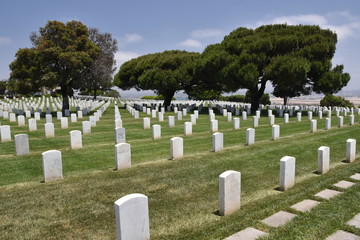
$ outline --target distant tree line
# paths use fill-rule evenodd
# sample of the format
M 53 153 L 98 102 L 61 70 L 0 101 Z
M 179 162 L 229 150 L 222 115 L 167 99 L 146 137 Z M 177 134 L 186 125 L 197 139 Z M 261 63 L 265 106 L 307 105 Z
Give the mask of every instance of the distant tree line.
M 66 22 L 51 21 L 30 36 L 33 47 L 20 49 L 16 54 L 15 59 L 10 65 L 11 75 L 7 85 L 7 90 L 23 94 L 33 93 L 44 87 L 55 89 L 63 96 L 63 110 L 69 107 L 68 98 L 75 88 L 83 93 L 96 95 L 106 92 L 114 85 L 126 90 L 133 88 L 140 90 L 152 90 L 157 94 L 163 96 L 165 106 L 169 106 L 176 91 L 183 91 L 192 99 L 226 99 L 221 95 L 243 89 L 248 89 L 244 98 L 235 95 L 232 100 L 250 102 L 252 111 L 257 110 L 260 103 L 269 102 L 269 96 L 264 92 L 269 82 L 273 87 L 273 96 L 284 98 L 284 105 L 291 98 L 312 93 L 334 94 L 346 86 L 350 79 L 350 74 L 343 72 L 344 65 L 332 66 L 331 62 L 336 49 L 337 37 L 334 32 L 315 26 L 303 25 L 293 26 L 282 24 L 261 26 L 255 29 L 241 28 L 235 29 L 219 43 L 208 45 L 202 53 L 173 50 L 143 55 L 124 63 L 114 77 L 115 69 L 114 55 L 117 50 L 117 41 L 108 33 L 100 33 L 98 29 L 90 28 L 78 21 Z

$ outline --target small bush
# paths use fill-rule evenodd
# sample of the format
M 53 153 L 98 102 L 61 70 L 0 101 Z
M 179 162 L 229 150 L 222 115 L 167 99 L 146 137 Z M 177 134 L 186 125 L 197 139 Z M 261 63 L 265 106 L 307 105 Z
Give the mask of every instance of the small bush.
M 146 96 L 141 97 L 141 99 L 154 100 L 164 100 L 164 96 L 163 95 L 151 96 L 148 95 Z M 176 100 L 175 96 L 174 98 L 173 96 L 172 100 Z
M 336 96 L 329 94 L 322 99 L 321 98 L 320 105 L 323 106 L 327 106 L 327 107 L 331 106 L 348 107 L 354 107 L 354 105 L 348 100 L 344 98 L 339 96 Z

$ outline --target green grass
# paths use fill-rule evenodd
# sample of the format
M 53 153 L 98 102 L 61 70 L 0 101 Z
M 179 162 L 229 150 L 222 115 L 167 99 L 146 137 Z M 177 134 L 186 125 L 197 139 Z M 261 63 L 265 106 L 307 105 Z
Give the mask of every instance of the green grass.
M 345 127 L 336 128 L 337 120 L 333 117 L 331 130 L 323 130 L 325 126 L 325 118 L 318 120 L 318 131 L 310 134 L 310 123 L 305 116 L 301 122 L 296 122 L 296 118 L 290 118 L 289 124 L 284 124 L 282 119 L 276 117 L 276 123 L 280 125 L 280 140 L 271 141 L 271 128 L 267 117 L 262 117 L 256 130 L 255 145 L 245 147 L 245 129 L 252 126 L 252 118 L 241 122 L 241 129 L 234 131 L 224 116 L 215 116 L 219 121 L 219 131 L 224 133 L 224 150 L 217 153 L 210 152 L 212 137 L 208 115 L 201 115 L 193 129 L 193 135 L 185 137 L 183 131 L 183 123 L 191 118 L 187 115 L 172 128 L 167 127 L 167 116 L 175 114 L 166 113 L 163 123 L 151 118 L 151 124 L 161 124 L 162 139 L 152 140 L 152 131 L 142 129 L 142 117 L 147 116 L 141 112 L 140 119 L 133 119 L 125 109 L 120 109 L 126 133 L 127 142 L 131 144 L 132 156 L 132 168 L 115 171 L 114 148 L 114 106 L 110 105 L 102 118 L 92 130 L 92 134 L 83 136 L 83 149 L 71 150 L 69 146 L 69 131 L 76 129 L 81 130 L 81 122 L 69 124 L 69 129 L 60 130 L 60 122 L 54 119 L 56 139 L 45 139 L 43 126 L 44 120 L 39 121 L 37 132 L 28 132 L 27 127 L 19 127 L 2 119 L 2 125 L 11 124 L 12 135 L 23 133 L 29 134 L 31 154 L 27 156 L 14 156 L 14 142 L 0 143 L 0 239 L 114 239 L 116 235 L 113 205 L 118 198 L 133 193 L 141 193 L 149 196 L 150 228 L 152 239 L 222 239 L 250 226 L 271 233 L 265 239 L 324 239 L 336 230 L 341 229 L 360 235 L 360 230 L 344 224 L 360 211 L 359 197 L 360 187 L 359 183 L 347 190 L 342 194 L 328 201 L 317 199 L 313 195 L 326 188 L 337 189 L 331 185 L 341 180 L 352 180 L 348 177 L 360 171 L 360 163 L 358 159 L 353 163 L 344 163 L 346 143 L 347 138 L 356 138 L 360 135 L 359 119 L 356 115 L 356 125 L 348 126 L 348 117 L 344 119 Z M 241 210 L 223 218 L 218 215 L 218 176 L 226 170 L 240 171 L 242 176 Z M 297 213 L 290 206 L 305 199 L 315 199 L 323 202 L 308 213 L 298 213 L 297 217 L 289 223 L 279 228 L 271 228 L 261 223 L 261 220 L 281 210 Z M 50 183 L 42 183 L 41 153 L 52 149 L 61 150 L 63 159 L 64 180 Z M 293 188 L 285 192 L 276 191 L 279 181 L 279 160 L 286 155 L 296 157 L 296 183 Z M 330 146 L 331 168 L 328 174 L 320 175 L 314 173 L 317 169 L 317 149 L 321 146 Z M 174 136 L 184 137 L 184 157 L 178 160 L 169 160 L 170 139 Z

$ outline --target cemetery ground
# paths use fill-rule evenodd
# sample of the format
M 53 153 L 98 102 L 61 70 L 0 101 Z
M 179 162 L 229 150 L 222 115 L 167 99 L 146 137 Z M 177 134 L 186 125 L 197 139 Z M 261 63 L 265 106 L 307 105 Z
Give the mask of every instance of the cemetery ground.
M 37 122 L 38 131 L 28 132 L 28 126 L 19 126 L 15 123 L 1 119 L 1 125 L 11 125 L 12 142 L 0 142 L 0 239 L 116 239 L 114 201 L 130 193 L 140 193 L 149 197 L 150 231 L 151 239 L 223 239 L 250 226 L 271 234 L 262 239 L 323 239 L 340 229 L 360 236 L 360 230 L 345 223 L 360 212 L 360 182 L 344 191 L 332 185 L 341 180 L 354 181 L 349 176 L 360 172 L 359 154 L 353 163 L 345 163 L 346 140 L 350 138 L 357 139 L 360 134 L 359 115 L 355 115 L 355 125 L 349 126 L 348 117 L 344 117 L 344 126 L 338 129 L 336 115 L 332 115 L 332 129 L 325 130 L 325 117 L 318 120 L 316 133 L 310 133 L 310 121 L 304 115 L 301 122 L 296 122 L 296 113 L 286 125 L 283 118 L 276 117 L 275 123 L 280 125 L 280 139 L 271 140 L 271 127 L 267 116 L 262 116 L 255 130 L 255 145 L 245 146 L 246 129 L 252 126 L 252 117 L 240 121 L 240 129 L 232 130 L 232 122 L 226 122 L 226 117 L 215 114 L 219 124 L 219 132 L 224 133 L 224 150 L 212 153 L 212 137 L 208 113 L 200 114 L 191 136 L 184 136 L 184 122 L 190 121 L 190 114 L 175 122 L 175 127 L 168 127 L 167 117 L 176 115 L 166 111 L 163 123 L 151 117 L 151 124 L 161 124 L 161 139 L 152 140 L 152 129 L 143 129 L 142 117 L 150 117 L 144 113 L 140 113 L 140 119 L 135 119 L 120 105 L 120 110 L 123 126 L 126 130 L 126 142 L 131 145 L 132 167 L 115 171 L 114 148 L 114 107 L 112 103 L 89 135 L 82 135 L 83 149 L 70 150 L 69 135 L 70 130 L 81 130 L 81 118 L 75 123 L 69 122 L 69 129 L 60 129 L 60 122 L 53 113 L 56 137 L 46 139 L 44 135 L 44 118 Z M 219 216 L 219 175 L 228 170 L 241 171 L 241 209 L 228 216 Z M 58 150 L 62 152 L 64 179 L 48 183 L 43 182 L 41 154 L 48 150 Z M 284 192 L 278 191 L 280 160 L 284 156 L 296 157 L 296 178 L 294 187 Z M 298 216 L 285 225 L 277 228 L 271 228 L 260 221 L 279 211 L 295 212 Z M 330 146 L 330 171 L 324 175 L 317 174 L 317 151 L 320 146 Z M 24 133 L 29 135 L 30 155 L 15 156 L 15 147 L 13 135 Z M 184 137 L 184 158 L 170 161 L 170 139 L 175 136 Z M 317 200 L 322 203 L 308 212 L 300 213 L 289 207 L 305 199 Z M 327 188 L 344 192 L 329 200 L 324 200 L 313 195 Z

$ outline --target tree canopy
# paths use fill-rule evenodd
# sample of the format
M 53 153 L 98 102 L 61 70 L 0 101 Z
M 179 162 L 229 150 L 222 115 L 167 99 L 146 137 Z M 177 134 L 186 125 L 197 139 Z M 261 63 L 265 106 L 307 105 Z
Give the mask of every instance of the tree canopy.
M 89 38 L 94 44 L 100 48 L 100 53 L 96 56 L 92 65 L 88 70 L 84 77 L 86 82 L 83 87 L 88 90 L 92 90 L 94 94 L 95 100 L 97 95 L 97 90 L 105 91 L 111 88 L 113 84 L 113 79 L 112 74 L 116 71 L 115 64 L 115 53 L 117 50 L 117 40 L 112 38 L 112 35 L 109 33 L 100 33 L 99 29 L 93 28 L 89 28 Z
M 41 27 L 38 33 L 34 32 L 30 37 L 33 47 L 20 49 L 16 54 L 16 59 L 10 64 L 11 74 L 11 79 L 19 84 L 27 86 L 31 86 L 32 90 L 37 89 L 42 86 L 50 87 L 52 88 L 58 86 L 61 88 L 61 93 L 63 97 L 63 111 L 69 108 L 68 97 L 73 88 L 78 88 L 84 84 L 83 80 L 88 68 L 90 68 L 96 56 L 99 54 L 100 50 L 89 38 L 89 31 L 87 27 L 80 22 L 76 21 L 67 22 L 66 24 L 56 21 L 50 21 L 43 27 Z
M 155 53 L 141 56 L 131 60 L 123 64 L 114 79 L 114 84 L 120 88 L 126 90 L 133 88 L 140 90 L 152 90 L 156 92 L 156 94 L 164 96 L 164 105 L 166 106 L 170 105 L 171 100 L 176 92 L 182 90 L 188 91 L 195 83 L 194 78 L 194 69 L 195 63 L 199 57 L 200 53 L 173 50 L 171 51 L 165 51 L 161 53 Z
M 283 24 L 279 25 L 270 25 L 262 26 L 256 29 L 238 28 L 225 37 L 221 43 L 210 45 L 203 52 L 196 68 L 196 76 L 202 86 L 207 88 L 230 92 L 245 88 L 251 92 L 251 107 L 253 112 L 258 109 L 260 98 L 264 93 L 267 82 L 271 82 L 274 88 L 274 95 L 285 99 L 303 94 L 308 94 L 312 91 L 319 92 L 339 91 L 350 79 L 349 74 L 343 72 L 343 65 L 337 66 L 332 69 L 331 61 L 335 53 L 337 38 L 336 34 L 329 30 L 322 29 L 318 26 L 299 25 L 293 26 Z

